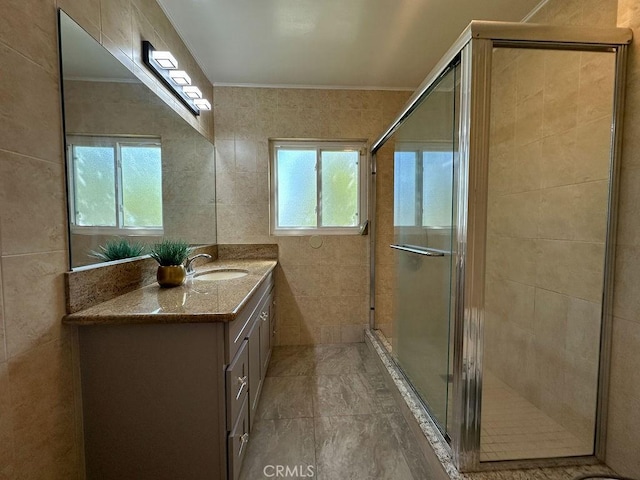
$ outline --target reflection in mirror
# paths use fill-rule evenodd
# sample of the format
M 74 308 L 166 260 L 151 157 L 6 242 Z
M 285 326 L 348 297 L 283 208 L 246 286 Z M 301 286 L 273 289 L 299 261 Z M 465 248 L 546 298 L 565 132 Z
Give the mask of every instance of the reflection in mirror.
M 152 244 L 163 238 L 182 239 L 194 245 L 216 243 L 215 162 L 213 145 L 175 112 L 159 97 L 69 17 L 60 10 L 60 41 L 68 185 L 70 256 L 72 268 L 99 262 L 91 254 L 115 238 L 126 238 L 132 243 Z

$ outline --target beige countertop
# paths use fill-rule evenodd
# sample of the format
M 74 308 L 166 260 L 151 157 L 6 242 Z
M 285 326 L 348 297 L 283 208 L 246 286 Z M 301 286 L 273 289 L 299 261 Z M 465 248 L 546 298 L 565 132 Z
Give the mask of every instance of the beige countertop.
M 63 323 L 75 325 L 150 323 L 193 323 L 226 322 L 234 320 L 239 312 L 277 264 L 277 260 L 218 260 L 203 265 L 196 269 L 196 275 L 216 270 L 233 269 L 242 269 L 250 272 L 246 276 L 233 279 L 214 281 L 203 281 L 190 277 L 183 286 L 172 288 L 162 288 L 156 283 L 122 295 L 86 309 L 67 315 L 63 319 Z

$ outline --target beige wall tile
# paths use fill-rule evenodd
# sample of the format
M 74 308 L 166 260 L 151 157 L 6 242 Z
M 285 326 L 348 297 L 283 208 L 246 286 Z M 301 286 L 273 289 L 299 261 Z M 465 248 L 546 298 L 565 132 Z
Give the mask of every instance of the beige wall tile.
M 640 263 L 640 247 L 636 246 L 618 245 L 616 249 L 615 277 L 614 282 L 614 316 L 640 323 L 640 271 L 637 267 Z
M 537 238 L 540 215 L 540 191 L 536 190 L 521 193 L 506 195 L 495 198 L 489 202 L 488 209 L 488 223 L 490 231 L 502 235 L 523 238 Z
M 0 62 L 3 66 L 3 82 L 0 88 L 0 114 L 3 119 L 3 127 L 0 131 L 0 143 L 2 149 L 51 161 L 62 163 L 60 100 L 57 75 L 52 74 L 33 63 L 25 60 L 20 54 L 0 43 Z M 20 89 L 16 85 L 28 85 L 28 88 Z M 32 112 L 39 112 L 35 116 Z
M 11 398 L 10 413 L 14 430 L 14 444 L 16 461 L 20 478 L 72 478 L 77 476 L 75 465 L 77 458 L 75 439 L 75 427 L 71 352 L 68 344 L 54 341 L 38 347 L 25 354 L 9 360 L 9 374 Z
M 3 445 L 0 449 L 0 479 L 5 480 L 11 480 L 17 478 L 14 447 L 14 436 L 13 419 L 10 413 L 11 406 L 10 387 L 8 368 L 7 362 L 0 362 L 0 445 Z
M 100 27 L 101 23 L 100 16 L 100 0 L 56 0 L 57 6 L 66 12 L 70 16 L 91 35 L 100 42 Z
M 537 340 L 541 342 L 548 348 L 556 349 L 560 352 L 564 351 L 567 338 L 567 320 L 569 307 L 570 297 L 540 288 L 535 288 L 535 322 L 532 327 Z
M 538 231 L 540 238 L 603 243 L 606 236 L 608 201 L 608 182 L 604 181 L 592 182 L 545 189 L 541 191 L 541 197 L 539 227 Z
M 619 216 L 620 220 L 617 235 L 617 240 L 618 244 L 627 245 L 640 245 L 640 222 L 632 221 L 640 217 L 640 169 L 636 168 L 622 168 L 620 175 L 620 185 L 619 190 L 620 194 L 619 203 Z
M 552 240 L 540 240 L 538 254 L 537 285 L 541 288 L 546 288 L 557 292 L 595 302 L 600 300 L 602 293 L 602 284 L 604 249 L 603 244 Z
M 101 28 L 102 34 L 110 38 L 113 42 L 114 46 L 118 48 L 130 58 L 133 58 L 132 42 L 133 38 L 132 21 L 132 8 L 130 0 L 100 0 L 100 10 Z
M 618 0 L 584 0 L 581 2 L 582 10 L 582 15 L 581 24 L 587 26 L 612 27 L 616 27 L 616 19 L 618 4 Z
M 50 41 L 57 36 L 55 9 L 55 3 L 50 0 L 9 0 L 2 5 L 6 13 L 0 20 L 0 40 L 10 47 L 18 51 L 51 73 L 56 75 L 58 70 L 57 42 Z M 28 31 L 29 35 L 24 34 Z
M 544 52 L 537 50 L 531 50 L 527 51 L 511 49 L 505 49 L 504 53 L 510 57 L 515 57 L 516 63 L 511 70 L 515 73 L 516 103 L 520 104 L 530 98 L 540 94 L 543 90 L 545 77 L 545 57 Z M 510 58 L 504 63 L 507 65 L 511 64 Z M 512 80 L 510 76 L 506 76 L 504 80 Z M 510 92 L 511 87 L 507 87 L 506 92 Z M 499 86 L 501 95 L 504 92 Z M 507 94 L 507 99 L 510 99 L 511 95 Z M 496 78 L 496 85 L 498 85 L 498 78 Z
M 43 161 L 32 158 L 0 151 L 0 221 L 3 233 L 2 248 L 2 255 L 66 249 L 65 171 L 62 164 Z
M 542 91 L 524 100 L 517 106 L 515 127 L 516 143 L 518 147 L 541 139 L 543 135 L 543 127 L 544 123 L 543 118 L 544 107 Z
M 6 347 L 5 340 L 5 331 L 4 310 L 3 299 L 2 276 L 2 261 L 0 256 L 0 364 L 6 361 L 7 357 Z M 1 230 L 0 228 L 0 246 L 1 244 Z M 2 411 L 0 408 L 0 416 Z
M 640 371 L 637 367 L 640 348 L 640 323 L 628 321 L 621 318 L 614 318 L 609 406 L 607 444 L 607 463 L 623 475 L 637 475 L 640 470 L 640 458 L 637 454 L 638 436 L 640 429 L 640 411 L 637 406 L 640 395 Z
M 613 94 L 615 77 L 615 55 L 611 52 L 581 52 L 580 79 L 580 83 L 578 105 L 578 118 L 584 123 L 598 119 L 604 116 L 611 117 L 611 103 L 613 98 Z
M 585 161 L 588 157 L 582 156 L 577 142 L 577 129 L 572 129 L 567 131 L 545 137 L 542 142 L 542 149 L 540 175 L 541 187 L 545 188 L 555 186 L 572 184 L 604 178 L 608 174 L 603 171 L 602 162 L 594 161 Z
M 583 300 L 575 298 L 569 298 L 567 316 L 567 333 L 565 346 L 571 357 L 577 360 L 582 359 L 592 365 L 597 363 L 599 359 L 600 331 L 601 326 L 602 304 Z
M 135 2 L 131 5 L 131 50 L 132 59 L 138 67 L 142 67 L 142 71 L 146 71 L 143 63 L 141 46 L 143 40 L 149 41 L 156 49 L 165 48 L 166 46 L 161 40 L 150 21 L 142 14 L 138 8 L 134 6 Z
M 67 270 L 66 251 L 3 257 L 2 262 L 6 340 L 8 355 L 13 357 L 24 353 L 36 346 L 59 338 L 62 330 L 61 319 L 65 312 L 64 295 L 63 272 Z M 35 297 L 38 301 L 34 302 Z

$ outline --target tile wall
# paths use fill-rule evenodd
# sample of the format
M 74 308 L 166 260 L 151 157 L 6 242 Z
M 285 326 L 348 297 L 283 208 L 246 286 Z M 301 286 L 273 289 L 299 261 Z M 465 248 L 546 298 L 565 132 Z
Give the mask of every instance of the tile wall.
M 62 8 L 147 82 L 157 89 L 140 65 L 140 38 L 149 39 L 157 46 L 170 48 L 207 95 L 212 96 L 212 89 L 157 4 L 151 0 L 10 0 L 2 4 L 4 13 L 0 19 L 0 61 L 3 65 L 0 86 L 0 231 L 0 443 L 0 479 L 69 480 L 83 477 L 80 427 L 74 389 L 73 330 L 61 327 L 61 318 L 64 313 L 64 291 L 63 274 L 68 268 L 66 228 L 66 208 L 58 70 L 57 7 Z M 212 115 L 208 113 L 195 120 L 171 99 L 175 109 L 205 135 L 212 139 Z
M 614 312 L 608 422 L 607 432 L 606 463 L 620 474 L 640 478 L 640 458 L 637 447 L 640 443 L 640 412 L 637 406 L 640 395 L 640 376 L 636 367 L 640 362 L 640 297 L 640 278 L 637 268 L 640 262 L 640 223 L 637 206 L 640 189 L 640 161 L 638 155 L 640 132 L 640 89 L 637 84 L 640 77 L 640 5 L 634 0 L 550 0 L 528 21 L 539 23 L 548 23 L 560 25 L 615 26 L 633 28 L 635 38 L 629 50 L 623 139 L 623 147 L 617 236 L 616 273 L 614 285 Z
M 640 275 L 640 218 L 637 205 L 640 191 L 640 88 L 638 82 L 640 78 L 640 4 L 634 0 L 549 0 L 544 6 L 530 21 L 537 22 L 599 26 L 617 26 L 631 28 L 634 34 L 634 40 L 629 50 L 627 69 L 627 83 L 623 129 L 623 145 L 617 237 L 616 270 L 614 285 L 614 312 L 608 422 L 606 452 L 607 463 L 620 474 L 640 478 L 640 457 L 637 452 L 640 441 L 640 410 L 637 406 L 640 398 L 640 374 L 637 367 L 640 363 Z
M 640 443 L 640 409 L 638 405 L 640 397 L 640 339 L 640 213 L 638 208 L 640 192 L 640 30 L 640 4 L 633 0 L 618 0 L 618 26 L 633 28 L 634 40 L 629 50 L 626 93 L 619 209 L 615 283 L 614 290 L 614 317 L 607 445 L 607 462 L 622 474 L 640 478 L 640 457 L 638 447 Z
M 396 115 L 408 97 L 410 92 L 216 87 L 215 92 L 215 127 L 218 228 L 218 243 L 278 243 L 280 263 L 276 276 L 277 306 L 277 342 L 281 345 L 354 342 L 363 340 L 363 330 L 369 321 L 369 236 L 323 236 L 321 248 L 311 248 L 308 236 L 292 237 L 273 237 L 269 235 L 269 186 L 268 171 L 269 157 L 268 138 L 367 139 L 370 143 Z
M 610 132 L 615 66 L 615 56 L 608 53 L 521 49 L 496 49 L 493 54 L 491 131 L 489 157 L 485 307 L 485 367 L 500 379 L 589 445 L 594 429 L 597 392 L 598 359 L 610 149 Z M 588 454 L 590 448 L 576 453 Z

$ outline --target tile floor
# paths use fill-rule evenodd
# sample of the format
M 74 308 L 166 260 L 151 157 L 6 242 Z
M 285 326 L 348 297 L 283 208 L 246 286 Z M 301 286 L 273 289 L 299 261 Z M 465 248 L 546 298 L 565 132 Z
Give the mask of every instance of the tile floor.
M 585 455 L 590 455 L 593 451 L 592 440 L 581 440 L 487 370 L 483 377 L 483 414 L 481 436 L 481 461 L 487 461 Z
M 240 476 L 240 480 L 256 480 L 274 477 L 275 468 L 279 465 L 298 473 L 286 478 L 312 478 L 322 480 L 362 479 L 371 480 L 424 480 L 427 476 L 422 455 L 418 450 L 391 393 L 387 388 L 374 357 L 365 344 L 360 344 L 275 347 L 265 382 L 247 452 Z

